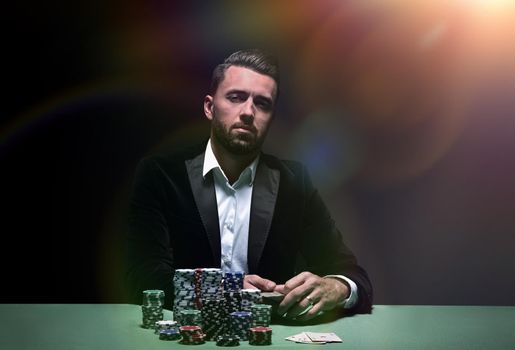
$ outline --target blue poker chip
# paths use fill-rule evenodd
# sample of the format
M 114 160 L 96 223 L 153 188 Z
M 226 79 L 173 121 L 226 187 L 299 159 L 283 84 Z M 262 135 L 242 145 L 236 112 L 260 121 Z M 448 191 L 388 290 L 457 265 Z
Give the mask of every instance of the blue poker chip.
M 159 331 L 159 339 L 162 340 L 177 340 L 181 338 L 181 337 L 180 333 L 178 329 L 164 329 Z
M 234 317 L 251 317 L 252 315 L 252 313 L 251 312 L 241 311 L 235 311 L 237 312 L 232 312 L 230 315 Z

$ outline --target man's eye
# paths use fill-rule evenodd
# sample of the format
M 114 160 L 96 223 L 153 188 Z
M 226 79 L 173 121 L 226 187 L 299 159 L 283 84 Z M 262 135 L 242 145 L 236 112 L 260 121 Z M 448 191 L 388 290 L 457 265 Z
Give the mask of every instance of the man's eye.
M 255 102 L 256 106 L 259 108 L 267 111 L 271 109 L 271 103 L 270 103 L 267 101 L 259 100 Z
M 232 102 L 240 102 L 244 101 L 244 97 L 238 94 L 231 94 L 227 96 L 228 100 Z

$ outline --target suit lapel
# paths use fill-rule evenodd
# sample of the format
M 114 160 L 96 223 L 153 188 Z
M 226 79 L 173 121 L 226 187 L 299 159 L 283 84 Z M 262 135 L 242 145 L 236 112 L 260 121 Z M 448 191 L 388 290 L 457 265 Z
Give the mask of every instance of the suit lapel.
M 263 252 L 270 228 L 274 212 L 279 186 L 280 174 L 278 170 L 270 168 L 262 158 L 257 168 L 252 196 L 251 210 L 249 228 L 248 251 L 248 266 L 251 273 L 257 272 L 257 268 Z
M 221 249 L 219 223 L 215 190 L 213 180 L 212 172 L 209 172 L 204 180 L 202 175 L 204 158 L 204 152 L 194 158 L 185 162 L 192 190 L 197 207 L 209 240 L 213 255 L 215 264 L 219 267 L 221 256 Z

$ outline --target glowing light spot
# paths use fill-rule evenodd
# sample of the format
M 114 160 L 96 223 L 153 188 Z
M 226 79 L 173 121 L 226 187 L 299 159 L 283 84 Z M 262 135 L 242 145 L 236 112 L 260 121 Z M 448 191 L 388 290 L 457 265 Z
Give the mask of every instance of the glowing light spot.
M 477 8 L 491 13 L 505 10 L 509 6 L 513 5 L 513 1 L 511 0 L 463 0 L 463 3 L 471 6 L 475 6 Z

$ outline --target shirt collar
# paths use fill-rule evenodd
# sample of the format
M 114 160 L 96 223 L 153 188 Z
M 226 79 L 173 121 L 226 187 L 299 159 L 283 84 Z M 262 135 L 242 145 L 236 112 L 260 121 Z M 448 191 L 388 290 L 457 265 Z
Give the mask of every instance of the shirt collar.
M 204 157 L 203 171 L 202 174 L 204 178 L 210 171 L 214 169 L 218 169 L 225 179 L 228 180 L 224 173 L 217 160 L 212 150 L 211 141 L 209 138 L 207 145 Z M 239 179 L 237 181 L 243 180 L 243 176 L 244 176 L 250 172 L 250 176 L 246 178 L 248 178 L 248 185 L 252 185 L 254 181 L 257 167 L 259 160 L 260 156 L 258 155 L 249 166 L 244 169 L 240 175 Z

